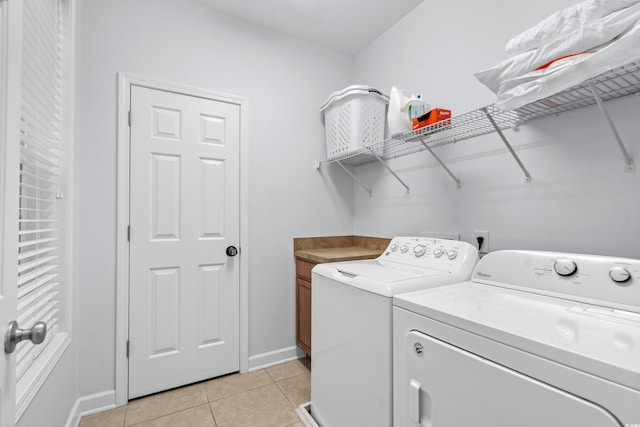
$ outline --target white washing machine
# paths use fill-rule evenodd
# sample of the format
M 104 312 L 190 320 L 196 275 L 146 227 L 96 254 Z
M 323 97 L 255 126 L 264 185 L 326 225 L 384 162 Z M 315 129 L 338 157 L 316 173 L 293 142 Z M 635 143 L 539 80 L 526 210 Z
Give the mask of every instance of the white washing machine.
M 381 256 L 374 260 L 367 260 L 319 264 L 312 269 L 312 334 L 311 415 L 321 427 L 389 427 L 392 422 L 393 401 L 392 394 L 392 319 L 393 295 L 468 280 L 478 260 L 478 249 L 464 242 L 420 237 L 395 237 Z
M 470 281 L 444 287 L 402 295 L 394 299 L 394 426 L 451 427 L 456 426 L 503 427 L 623 427 L 640 427 L 640 260 L 559 253 L 522 251 L 500 251 L 491 253 L 480 260 Z

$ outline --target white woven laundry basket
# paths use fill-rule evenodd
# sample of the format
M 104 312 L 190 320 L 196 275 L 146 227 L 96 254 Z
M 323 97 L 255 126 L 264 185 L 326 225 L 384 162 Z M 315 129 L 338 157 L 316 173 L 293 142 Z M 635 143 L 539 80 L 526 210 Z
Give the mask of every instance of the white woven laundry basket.
M 331 159 L 366 146 L 383 140 L 387 105 L 389 99 L 387 95 L 376 89 L 365 85 L 352 85 L 340 91 L 334 92 L 322 106 L 321 110 L 324 114 L 327 158 Z

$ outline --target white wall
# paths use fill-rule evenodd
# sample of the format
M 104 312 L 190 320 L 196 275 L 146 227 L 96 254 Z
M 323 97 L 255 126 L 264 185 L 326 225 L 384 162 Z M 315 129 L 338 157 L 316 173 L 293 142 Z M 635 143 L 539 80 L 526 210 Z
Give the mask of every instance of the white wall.
M 410 194 L 380 166 L 368 165 L 357 168 L 357 175 L 374 188 L 372 197 L 356 186 L 355 234 L 417 234 L 423 231 L 458 231 L 464 240 L 473 241 L 473 230 L 490 230 L 490 250 L 513 248 L 570 251 L 640 258 L 640 172 L 625 173 L 622 156 L 596 107 L 531 122 L 516 132 L 510 130 L 505 133 L 531 174 L 534 182 L 525 185 L 524 176 L 496 134 L 476 138 L 437 149 L 438 154 L 462 182 L 462 190 L 457 190 L 454 182 L 427 153 L 419 153 L 389 162 L 412 188 Z M 472 2 L 458 0 L 445 2 L 425 2 L 355 57 L 353 79 L 387 90 L 393 85 L 422 93 L 433 107 L 449 108 L 459 114 L 492 103 L 496 97 L 473 77 L 472 73 L 488 68 L 506 58 L 503 49 L 508 39 L 557 9 L 572 4 L 574 0 L 526 2 L 499 0 Z M 609 105 L 622 137 L 636 162 L 640 165 L 640 148 L 638 116 L 640 97 L 631 97 Z
M 492 249 L 513 248 L 550 249 L 640 257 L 640 196 L 640 172 L 624 174 L 622 159 L 595 108 L 543 119 L 507 134 L 533 177 L 533 182 L 525 185 L 522 174 L 495 134 L 440 148 L 438 152 L 464 183 L 461 191 L 425 152 L 389 162 L 411 186 L 410 194 L 381 167 L 369 164 L 355 170 L 374 190 L 371 198 L 337 167 L 315 172 L 312 161 L 323 158 L 323 131 L 318 108 L 330 92 L 352 83 L 365 83 L 387 90 L 393 85 L 421 92 L 433 106 L 449 107 L 457 114 L 491 103 L 494 96 L 471 75 L 503 59 L 502 47 L 509 37 L 573 0 L 528 2 L 489 1 L 481 2 L 426 2 L 364 50 L 354 59 L 220 15 L 202 6 L 185 0 L 84 0 L 78 4 L 77 101 L 77 246 L 74 344 L 26 414 L 20 427 L 45 425 L 70 412 L 71 397 L 62 398 L 60 391 L 81 397 L 114 389 L 115 370 L 116 72 L 125 72 L 245 96 L 250 99 L 250 356 L 295 346 L 293 237 L 350 233 L 385 236 L 434 231 L 458 231 L 469 241 L 474 229 L 490 230 Z M 639 164 L 638 97 L 611 104 L 623 138 Z
M 48 378 L 19 421 L 17 425 L 19 427 L 64 426 L 68 418 L 71 409 L 79 396 L 78 391 L 78 343 L 73 341 Z
M 116 73 L 120 71 L 249 97 L 250 121 L 249 141 L 250 200 L 250 356 L 295 345 L 292 237 L 303 234 L 350 232 L 352 228 L 352 194 L 341 182 L 342 176 L 333 177 L 336 181 L 322 182 L 312 166 L 312 160 L 322 154 L 323 131 L 318 107 L 335 87 L 347 83 L 350 63 L 349 58 L 301 41 L 221 16 L 199 4 L 177 0 L 115 1 L 90 0 L 83 3 L 80 15 L 80 42 L 79 75 L 82 81 L 78 109 L 80 123 L 84 124 L 78 136 L 79 190 L 83 210 L 79 214 L 84 250 L 81 255 L 79 280 L 85 286 L 80 296 L 81 313 L 85 326 L 81 340 L 81 394 L 113 387 L 113 352 L 115 277 Z
M 116 217 L 116 106 L 117 72 L 124 72 L 247 97 L 249 101 L 249 179 L 250 255 L 250 356 L 295 346 L 295 297 L 292 239 L 298 236 L 351 233 L 353 226 L 353 186 L 345 173 L 323 176 L 314 169 L 313 161 L 323 156 L 324 136 L 319 107 L 331 92 L 348 84 L 351 61 L 348 57 L 293 38 L 222 16 L 199 4 L 182 0 L 84 0 L 78 4 L 76 154 L 78 254 L 76 282 L 80 290 L 73 299 L 78 308 L 74 338 L 79 346 L 77 371 L 68 381 L 77 385 L 78 397 L 115 389 Z M 42 404 L 31 405 L 29 419 L 36 419 L 47 403 L 62 401 L 45 387 L 42 392 Z M 36 420 L 22 425 L 39 425 Z

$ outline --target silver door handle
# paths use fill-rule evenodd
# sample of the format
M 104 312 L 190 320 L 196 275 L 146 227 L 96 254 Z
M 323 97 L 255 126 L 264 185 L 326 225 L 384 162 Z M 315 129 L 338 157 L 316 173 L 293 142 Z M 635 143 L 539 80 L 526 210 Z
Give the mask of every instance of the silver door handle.
M 42 322 L 38 322 L 30 329 L 19 329 L 17 321 L 11 321 L 8 326 L 8 330 L 5 336 L 5 353 L 9 354 L 13 353 L 18 343 L 28 339 L 34 344 L 41 344 L 46 337 L 47 329 L 46 323 Z

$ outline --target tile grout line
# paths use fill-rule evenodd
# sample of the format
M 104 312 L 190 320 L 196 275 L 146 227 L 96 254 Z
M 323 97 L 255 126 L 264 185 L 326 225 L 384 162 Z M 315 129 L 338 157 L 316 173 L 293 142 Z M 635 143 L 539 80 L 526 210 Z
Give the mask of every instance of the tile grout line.
M 294 408 L 294 410 L 297 406 L 289 397 L 285 391 L 284 391 L 280 385 L 280 382 L 284 382 L 284 381 L 299 377 L 304 375 L 307 373 L 300 373 L 300 374 L 292 376 L 293 377 L 286 378 L 278 382 L 276 382 L 276 384 L 280 390 L 285 396 L 287 398 Z
M 277 380 L 267 371 L 267 372 L 272 379 L 274 383 L 276 383 L 293 378 L 298 376 L 302 374 L 302 373 L 295 374 L 290 376 L 284 377 Z
M 205 396 L 205 402 L 191 406 L 185 407 L 166 414 L 149 419 L 140 421 L 132 424 L 127 424 L 127 413 L 130 405 L 128 402 L 125 406 L 125 415 L 123 427 L 131 427 L 145 422 L 154 420 L 186 410 L 194 408 L 205 404 L 209 404 L 208 397 L 206 390 L 202 383 L 197 383 L 184 386 L 183 387 L 190 387 L 196 385 L 200 385 Z M 148 396 L 143 397 L 143 398 L 161 394 L 169 392 L 180 389 L 182 387 L 178 387 L 173 389 Z
M 212 400 L 209 399 L 208 393 L 206 393 L 206 389 L 205 387 L 205 392 L 207 399 L 208 403 L 212 403 L 217 401 L 241 394 L 245 392 L 255 390 L 268 385 L 274 384 L 276 383 L 267 372 L 268 377 L 271 381 L 270 383 L 258 385 L 251 388 L 245 389 L 241 391 L 233 392 L 231 394 Z M 215 381 L 215 379 L 213 379 L 209 381 Z M 255 371 L 258 372 L 260 371 Z
M 295 406 L 287 394 L 287 392 L 286 394 L 277 381 L 276 383 L 275 383 L 279 390 L 287 400 L 292 406 L 295 410 Z
M 279 383 L 286 380 L 293 378 L 295 378 L 305 374 L 299 374 L 288 378 L 282 379 L 282 380 L 278 382 L 276 381 L 275 383 L 278 388 L 282 394 L 287 400 L 291 405 L 294 412 L 294 414 L 298 420 L 298 421 L 295 422 L 282 427 L 290 427 L 300 422 L 299 416 L 298 415 L 295 410 L 296 410 L 296 405 L 282 388 Z
M 208 402 L 209 409 L 211 413 L 213 419 L 214 425 L 214 427 L 217 427 L 218 425 L 217 420 L 216 422 L 216 417 L 213 410 L 211 403 L 212 402 Z
M 276 386 L 276 388 L 283 396 L 293 406 L 292 402 L 290 400 L 275 381 L 271 383 L 262 385 L 258 387 L 228 396 L 227 397 L 237 396 L 237 395 L 254 391 L 261 389 L 267 388 L 272 386 Z M 216 426 L 218 425 L 217 423 L 212 405 L 213 402 L 209 402 L 210 409 L 214 417 L 214 422 L 216 422 Z M 282 427 L 288 427 L 296 424 L 297 420 L 296 422 L 287 425 Z M 295 413 L 295 407 L 293 407 L 294 411 Z M 224 399 L 218 399 L 219 401 Z M 297 418 L 297 413 L 296 416 Z
M 269 367 L 264 369 L 265 370 L 266 370 L 269 375 L 273 380 L 275 382 L 281 381 L 295 377 L 303 373 L 305 372 L 303 372 L 286 377 L 276 380 L 269 371 L 269 369 L 275 368 L 273 367 Z M 310 369 L 300 360 L 304 360 L 302 359 L 298 359 L 284 363 L 287 364 L 292 363 L 296 363 L 296 362 L 301 365 L 302 365 L 303 371 L 311 372 L 310 371 Z M 282 366 L 280 365 L 274 365 L 277 366 Z
M 211 412 L 210 404 L 207 402 L 191 407 L 186 408 L 170 413 L 153 418 L 134 423 L 127 426 L 126 424 L 122 427 L 134 427 L 142 424 L 151 422 L 173 415 L 196 408 L 200 406 L 204 406 L 207 405 Z M 214 424 L 215 422 L 215 417 L 212 412 L 212 415 L 214 419 Z

